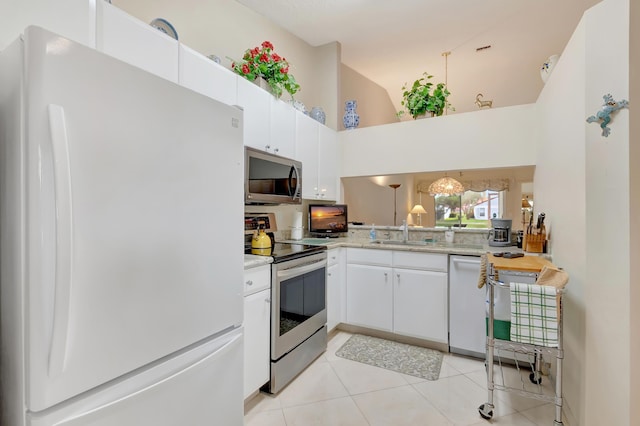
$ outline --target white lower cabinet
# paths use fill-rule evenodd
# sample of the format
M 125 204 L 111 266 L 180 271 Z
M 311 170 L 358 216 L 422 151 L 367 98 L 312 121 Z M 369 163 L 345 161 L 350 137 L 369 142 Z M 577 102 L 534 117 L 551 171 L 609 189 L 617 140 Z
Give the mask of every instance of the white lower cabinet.
M 347 323 L 386 331 L 392 331 L 393 326 L 392 297 L 393 299 L 392 270 L 388 267 L 354 264 L 347 264 Z
M 393 305 L 394 317 L 393 321 L 394 331 L 399 334 L 446 343 L 448 339 L 447 316 L 447 274 L 441 272 L 400 269 L 394 269 L 394 294 Z
M 345 277 L 346 273 L 345 266 L 345 249 L 341 248 L 337 248 L 328 250 L 327 275 L 326 283 L 327 301 L 327 331 L 330 332 L 339 324 L 346 321 L 346 317 L 345 302 L 346 298 Z
M 448 297 L 447 254 L 442 254 L 373 250 L 349 248 L 347 254 L 347 312 L 346 319 L 348 324 L 371 328 L 442 343 L 448 343 Z
M 270 316 L 271 312 L 270 293 L 270 265 L 265 265 L 261 267 L 245 270 L 244 324 L 244 395 L 245 399 L 269 380 L 270 368 Z

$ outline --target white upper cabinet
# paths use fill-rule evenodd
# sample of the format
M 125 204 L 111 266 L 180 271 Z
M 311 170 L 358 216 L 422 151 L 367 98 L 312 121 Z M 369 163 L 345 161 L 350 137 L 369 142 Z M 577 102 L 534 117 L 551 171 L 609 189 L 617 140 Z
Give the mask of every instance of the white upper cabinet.
M 179 48 L 179 83 L 185 87 L 229 105 L 237 105 L 237 75 L 209 58 L 194 50 L 180 43 Z
M 237 77 L 237 105 L 243 109 L 244 113 L 244 145 L 266 151 L 270 148 L 270 120 L 271 122 L 270 108 L 273 96 L 255 84 L 242 77 Z
M 110 4 L 100 0 L 97 3 L 97 32 L 96 45 L 97 49 L 116 58 L 171 81 L 178 83 L 179 65 L 179 45 L 178 41 Z
M 302 161 L 303 175 L 303 198 L 317 200 L 330 200 L 334 201 L 338 199 L 338 139 L 337 132 L 323 125 L 306 115 L 296 111 L 296 159 Z
M 272 96 L 270 107 L 271 122 L 270 133 L 270 141 L 268 151 L 286 157 L 293 158 L 295 155 L 295 140 L 296 116 L 295 109 L 289 104 Z
M 96 0 L 2 0 L 2 26 L 0 30 L 0 50 L 18 38 L 23 33 L 25 28 L 32 25 L 39 26 L 57 34 L 92 48 L 96 47 Z
M 319 125 L 318 153 L 318 175 L 319 199 L 338 200 L 338 188 L 339 184 L 338 177 L 338 139 L 337 132 L 325 126 Z
M 316 121 L 300 112 L 296 112 L 295 155 L 296 159 L 302 162 L 302 195 L 304 199 L 319 199 L 318 170 L 318 141 L 320 124 Z

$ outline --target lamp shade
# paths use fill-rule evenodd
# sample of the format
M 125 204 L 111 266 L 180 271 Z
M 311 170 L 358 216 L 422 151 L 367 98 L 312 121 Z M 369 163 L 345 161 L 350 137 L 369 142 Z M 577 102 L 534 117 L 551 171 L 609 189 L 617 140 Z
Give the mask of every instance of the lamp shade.
M 413 214 L 425 214 L 427 213 L 423 206 L 421 204 L 417 204 L 411 209 L 410 213 Z
M 532 207 L 531 206 L 531 204 L 528 198 L 522 198 L 521 207 L 522 208 L 524 209 Z
M 464 186 L 458 181 L 452 178 L 446 176 L 435 181 L 430 185 L 428 189 L 429 193 L 433 196 L 438 195 L 454 195 L 463 194 L 465 191 Z

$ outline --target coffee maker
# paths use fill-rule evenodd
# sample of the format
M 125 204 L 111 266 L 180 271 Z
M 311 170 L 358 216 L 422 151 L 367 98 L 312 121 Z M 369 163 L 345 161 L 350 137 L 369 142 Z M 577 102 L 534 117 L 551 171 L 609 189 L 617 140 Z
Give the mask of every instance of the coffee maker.
M 489 232 L 489 246 L 512 246 L 511 235 L 512 219 L 491 219 L 491 224 L 492 228 Z

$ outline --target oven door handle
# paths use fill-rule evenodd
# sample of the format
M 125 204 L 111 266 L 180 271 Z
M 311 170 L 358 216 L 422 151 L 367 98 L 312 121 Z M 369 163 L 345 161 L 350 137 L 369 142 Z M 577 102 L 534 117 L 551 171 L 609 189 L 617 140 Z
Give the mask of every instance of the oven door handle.
M 278 278 L 286 279 L 297 276 L 320 269 L 326 266 L 326 262 L 322 261 L 323 262 L 315 262 L 311 264 L 308 264 L 297 267 L 294 267 L 290 269 L 278 270 L 277 275 Z

